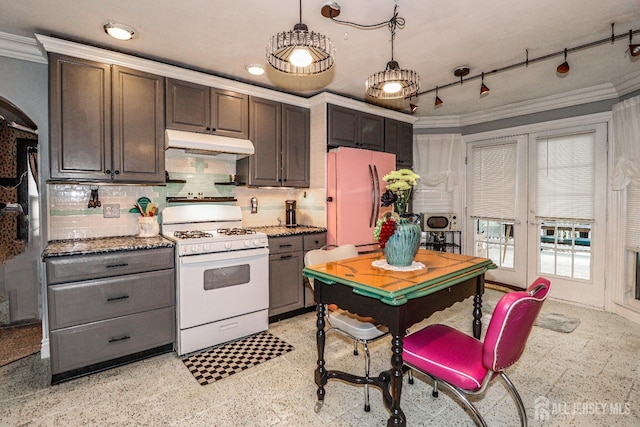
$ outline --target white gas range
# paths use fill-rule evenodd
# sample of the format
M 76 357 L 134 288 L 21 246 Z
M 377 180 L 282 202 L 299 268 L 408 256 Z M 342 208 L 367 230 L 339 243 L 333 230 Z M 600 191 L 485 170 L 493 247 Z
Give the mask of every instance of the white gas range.
M 181 355 L 266 330 L 268 326 L 269 284 L 268 241 L 266 234 L 242 229 L 242 216 L 240 207 L 224 205 L 194 204 L 164 208 L 162 212 L 162 235 L 176 242 L 176 275 L 177 353 Z

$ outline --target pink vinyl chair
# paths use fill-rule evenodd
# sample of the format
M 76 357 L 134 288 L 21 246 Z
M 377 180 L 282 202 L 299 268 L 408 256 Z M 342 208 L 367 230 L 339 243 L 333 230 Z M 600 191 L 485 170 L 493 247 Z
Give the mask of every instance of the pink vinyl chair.
M 498 302 L 490 320 L 484 342 L 470 336 L 446 325 L 436 324 L 428 326 L 405 337 L 403 356 L 405 365 L 429 376 L 434 381 L 433 396 L 438 397 L 438 382 L 446 385 L 471 410 L 477 424 L 486 427 L 486 423 L 476 408 L 469 399 L 467 395 L 482 395 L 493 378 L 500 376 L 517 404 L 522 427 L 527 425 L 526 412 L 521 398 L 513 384 L 506 375 L 504 370 L 514 364 L 521 356 L 535 321 L 549 292 L 550 282 L 544 278 L 538 278 L 527 290 L 506 293 Z
M 360 343 L 364 349 L 365 367 L 365 378 L 369 378 L 370 368 L 370 357 L 368 344 L 381 338 L 388 334 L 388 328 L 377 323 L 373 318 L 359 316 L 330 304 L 325 310 L 327 323 L 329 327 L 326 332 L 335 331 L 353 340 L 354 344 L 353 354 L 358 356 L 358 344 Z M 304 260 L 305 266 L 330 262 L 359 256 L 356 246 L 349 244 L 344 245 L 337 246 L 330 250 L 326 247 L 309 251 L 305 255 Z M 364 384 L 365 397 L 364 410 L 369 413 L 370 409 L 368 384 Z M 315 412 L 319 411 L 323 402 L 319 401 L 315 408 Z M 314 279 L 309 278 L 310 287 L 314 288 Z

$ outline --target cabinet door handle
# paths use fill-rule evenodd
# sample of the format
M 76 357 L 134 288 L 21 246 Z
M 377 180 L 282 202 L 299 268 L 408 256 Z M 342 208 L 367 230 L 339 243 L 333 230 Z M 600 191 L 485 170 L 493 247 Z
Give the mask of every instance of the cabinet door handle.
M 128 340 L 128 339 L 132 338 L 128 335 L 122 335 L 124 336 L 110 338 L 108 342 L 111 343 Z
M 119 264 L 112 264 L 106 265 L 106 267 L 107 269 L 112 268 L 119 268 L 128 266 L 128 263 L 121 263 Z
M 119 170 L 115 170 L 114 173 L 115 175 L 119 175 L 120 173 L 120 171 Z
M 107 169 L 105 172 L 105 174 L 110 175 L 111 174 L 111 170 Z
M 124 300 L 129 298 L 129 295 L 121 295 L 123 296 L 112 297 L 108 298 L 107 301 L 108 302 Z
M 279 258 L 282 259 L 286 259 L 291 258 L 294 256 L 290 255 L 283 255 Z

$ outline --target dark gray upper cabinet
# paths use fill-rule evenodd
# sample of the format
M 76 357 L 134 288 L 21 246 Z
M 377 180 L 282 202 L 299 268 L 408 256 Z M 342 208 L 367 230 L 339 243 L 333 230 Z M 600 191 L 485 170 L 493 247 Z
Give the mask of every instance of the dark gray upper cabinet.
M 283 104 L 282 107 L 282 179 L 282 185 L 287 186 L 303 188 L 308 188 L 310 184 L 310 113 L 308 109 L 291 105 Z
M 249 135 L 249 115 L 248 96 L 246 95 L 173 79 L 167 79 L 166 106 L 166 115 L 167 127 L 171 129 L 213 134 L 246 139 Z
M 148 182 L 165 183 L 164 128 L 164 79 L 158 76 L 117 66 L 112 66 L 112 112 L 113 131 L 112 138 L 113 143 L 112 164 L 114 176 L 114 181 L 133 182 Z
M 396 164 L 397 168 L 411 168 L 413 164 L 413 127 L 411 123 L 407 123 L 387 118 L 385 120 L 385 152 L 393 153 L 396 154 Z
M 309 184 L 310 119 L 308 109 L 298 107 L 260 98 L 250 97 L 250 136 L 255 148 L 255 153 L 238 161 L 237 166 L 237 173 L 240 180 L 251 186 L 285 186 L 307 188 Z
M 345 146 L 368 149 L 379 151 L 384 151 L 384 117 L 362 112 L 344 107 L 328 104 L 328 145 L 332 147 Z
M 51 53 L 49 62 L 50 72 L 50 157 L 51 179 L 96 182 L 149 183 L 164 183 L 164 78 L 143 72 Z

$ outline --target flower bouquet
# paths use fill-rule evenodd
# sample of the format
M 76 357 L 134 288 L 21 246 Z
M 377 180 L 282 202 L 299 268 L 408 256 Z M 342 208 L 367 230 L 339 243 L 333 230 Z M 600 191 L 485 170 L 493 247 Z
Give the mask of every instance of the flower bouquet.
M 411 265 L 419 247 L 421 231 L 419 226 L 405 218 L 412 190 L 420 176 L 408 169 L 401 169 L 390 173 L 381 178 L 387 182 L 386 190 L 381 197 L 381 206 L 394 206 L 394 211 L 384 213 L 382 217 L 378 219 L 374 231 L 374 236 L 383 250 L 388 264 L 394 266 L 405 267 Z

